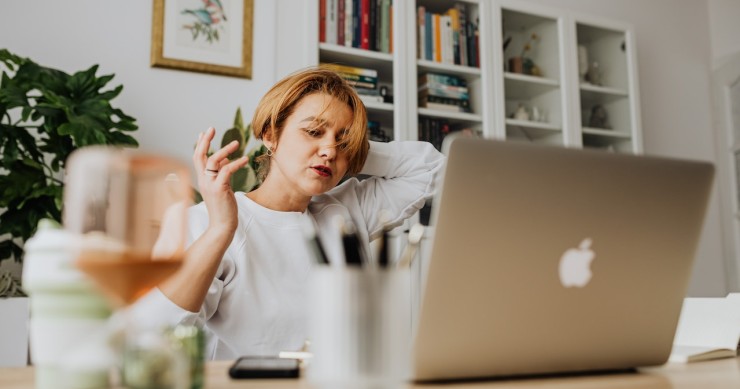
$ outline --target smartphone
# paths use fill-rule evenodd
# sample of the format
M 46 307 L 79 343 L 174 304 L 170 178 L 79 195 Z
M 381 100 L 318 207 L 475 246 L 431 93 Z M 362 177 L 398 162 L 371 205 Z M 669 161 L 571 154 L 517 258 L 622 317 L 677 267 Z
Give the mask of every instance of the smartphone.
M 297 378 L 299 375 L 299 361 L 295 359 L 289 359 L 276 357 L 244 356 L 237 359 L 233 365 L 229 368 L 229 376 L 233 378 L 237 378 L 241 379 L 246 378 Z

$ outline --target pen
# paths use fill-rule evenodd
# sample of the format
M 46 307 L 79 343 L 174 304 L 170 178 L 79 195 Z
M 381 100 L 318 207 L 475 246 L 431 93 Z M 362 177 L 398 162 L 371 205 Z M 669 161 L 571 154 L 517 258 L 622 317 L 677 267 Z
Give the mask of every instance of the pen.
M 303 225 L 303 232 L 304 236 L 313 255 L 316 262 L 320 264 L 325 265 L 329 264 L 328 258 L 316 232 L 315 226 L 311 220 L 307 218 Z
M 342 231 L 342 240 L 344 251 L 346 264 L 349 266 L 362 266 L 362 261 L 359 241 L 354 224 L 350 221 L 344 221 Z

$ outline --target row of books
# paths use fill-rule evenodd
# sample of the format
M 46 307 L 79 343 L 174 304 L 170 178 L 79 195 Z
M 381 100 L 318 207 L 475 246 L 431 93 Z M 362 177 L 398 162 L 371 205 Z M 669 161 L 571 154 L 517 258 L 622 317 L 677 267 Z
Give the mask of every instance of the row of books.
M 441 150 L 441 148 L 444 137 L 452 131 L 451 125 L 448 120 L 428 117 L 420 117 L 418 124 L 418 139 L 421 141 L 426 141 L 431 143 L 437 150 Z
M 456 112 L 470 112 L 470 98 L 466 80 L 460 77 L 449 75 L 433 73 L 425 73 L 420 76 L 418 80 L 418 99 L 419 107 Z
M 392 0 L 319 0 L 319 37 L 321 42 L 387 53 L 393 52 L 392 6 Z
M 480 67 L 478 17 L 470 12 L 474 9 L 462 3 L 456 3 L 454 7 L 441 14 L 429 12 L 423 5 L 417 8 L 418 39 L 417 50 L 417 58 L 448 64 L 454 64 L 473 67 Z
M 321 66 L 334 70 L 351 85 L 352 85 L 365 103 L 372 102 L 384 102 L 384 96 L 381 96 L 378 84 L 378 75 L 377 70 L 373 69 L 344 65 L 329 63 L 321 63 Z
M 457 136 L 470 137 L 481 137 L 482 135 L 480 131 L 467 127 L 462 127 L 459 125 L 453 125 L 445 119 L 426 117 L 419 117 L 418 127 L 419 133 L 417 138 L 421 141 L 425 141 L 430 142 L 433 146 L 439 150 L 441 150 L 443 142 L 446 136 L 453 132 L 457 134 Z

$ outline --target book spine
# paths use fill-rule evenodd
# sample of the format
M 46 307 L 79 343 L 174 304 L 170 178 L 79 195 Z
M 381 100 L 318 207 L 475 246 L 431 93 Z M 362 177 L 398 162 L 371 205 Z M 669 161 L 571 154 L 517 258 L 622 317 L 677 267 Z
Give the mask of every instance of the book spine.
M 345 9 L 344 11 L 345 4 L 345 0 L 337 0 L 337 45 L 343 45 L 345 40 Z
M 426 60 L 432 61 L 434 60 L 433 51 L 433 18 L 431 12 L 425 12 L 425 48 Z
M 429 87 L 425 87 L 419 91 L 419 96 L 428 96 L 426 95 L 434 96 L 451 98 L 465 100 L 469 100 L 469 93 L 466 91 L 458 91 L 441 88 Z
M 360 48 L 368 50 L 370 49 L 370 40 L 369 42 L 370 34 L 370 24 L 369 15 L 370 11 L 369 7 L 370 3 L 370 0 L 361 0 L 361 39 Z
M 458 8 L 459 16 L 459 22 L 458 35 L 460 40 L 459 44 L 460 50 L 460 64 L 464 66 L 468 66 L 468 62 L 466 26 L 467 25 L 466 6 L 461 3 L 457 3 L 456 6 Z
M 467 87 L 467 83 L 465 79 L 458 77 L 450 75 L 441 74 L 433 73 L 425 73 L 420 75 L 418 79 L 418 83 L 420 86 L 435 83 L 456 86 L 463 87 Z
M 394 14 L 393 9 L 392 0 L 388 0 L 390 1 L 389 6 L 389 52 L 393 54 L 393 22 Z
M 391 53 L 393 52 L 393 0 L 390 0 L 390 5 L 388 5 L 388 52 Z
M 326 21 L 326 42 L 330 44 L 337 44 L 337 0 L 327 0 L 326 7 L 327 18 Z
M 438 62 L 442 62 L 441 35 L 441 23 L 439 14 L 433 14 L 434 23 L 433 27 L 434 31 L 434 61 Z
M 459 13 L 458 8 L 454 7 L 449 9 L 447 13 L 449 17 L 450 21 L 450 35 L 452 51 L 452 64 L 460 64 L 459 56 L 460 54 L 458 33 L 459 27 Z
M 353 16 L 352 20 L 353 26 L 353 38 L 352 47 L 357 48 L 361 47 L 361 0 L 353 0 Z
M 319 38 L 322 43 L 326 42 L 326 0 L 319 0 Z
M 377 70 L 357 67 L 342 65 L 331 63 L 321 63 L 322 66 L 325 66 L 337 72 L 342 73 L 359 75 L 372 77 L 377 78 Z
M 353 6 L 354 0 L 343 0 L 345 3 L 345 27 L 344 40 L 343 45 L 347 47 L 352 47 L 354 26 L 353 25 Z
M 385 53 L 390 52 L 390 13 L 390 0 L 382 0 L 381 9 L 381 45 L 380 50 Z
M 378 26 L 377 19 L 378 11 L 377 13 L 378 7 L 377 0 L 369 0 L 368 10 L 368 19 L 369 23 L 368 32 L 368 40 L 369 50 L 378 51 L 377 39 L 378 35 Z
M 417 59 L 426 59 L 426 53 L 425 30 L 425 7 L 420 5 L 417 9 L 418 38 L 417 41 Z

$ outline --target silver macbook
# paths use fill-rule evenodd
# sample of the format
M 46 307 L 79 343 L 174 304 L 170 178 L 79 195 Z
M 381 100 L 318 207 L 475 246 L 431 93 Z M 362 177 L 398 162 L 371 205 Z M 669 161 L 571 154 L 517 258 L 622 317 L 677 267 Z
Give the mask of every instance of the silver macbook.
M 668 359 L 706 210 L 714 168 L 709 163 L 657 158 L 489 140 L 459 138 L 450 143 L 443 187 L 432 208 L 432 221 L 435 231 L 414 347 L 414 377 L 417 381 L 610 370 L 662 364 Z

